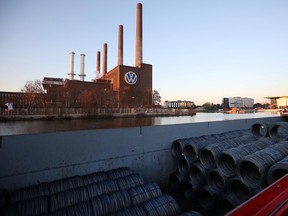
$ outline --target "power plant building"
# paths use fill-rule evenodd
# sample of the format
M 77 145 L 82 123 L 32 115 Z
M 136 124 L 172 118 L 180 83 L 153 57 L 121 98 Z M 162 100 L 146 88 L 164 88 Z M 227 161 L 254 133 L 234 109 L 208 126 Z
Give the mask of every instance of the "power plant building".
M 85 63 L 85 54 L 81 54 L 80 75 L 80 80 L 75 80 L 74 65 L 74 52 L 70 52 L 69 79 L 66 79 L 45 77 L 43 81 L 43 87 L 46 91 L 48 104 L 52 106 L 71 107 L 83 106 L 98 107 L 111 107 L 115 108 L 130 107 L 148 107 L 152 106 L 152 65 L 142 63 L 143 58 L 142 23 L 142 3 L 137 3 L 136 30 L 136 45 L 135 66 L 127 66 L 123 65 L 123 26 L 119 24 L 118 33 L 118 64 L 111 71 L 107 72 L 107 51 L 108 47 L 105 42 L 103 46 L 102 73 L 100 76 L 100 51 L 97 52 L 96 63 L 96 78 L 90 82 L 84 81 L 85 75 L 84 71 Z

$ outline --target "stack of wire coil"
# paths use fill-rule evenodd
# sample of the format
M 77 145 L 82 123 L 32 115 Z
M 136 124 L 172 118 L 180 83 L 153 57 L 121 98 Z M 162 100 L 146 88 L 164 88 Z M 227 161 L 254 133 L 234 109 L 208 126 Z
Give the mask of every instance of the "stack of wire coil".
M 182 193 L 188 202 L 198 202 L 202 209 L 210 211 L 217 210 L 218 215 L 224 215 L 259 192 L 263 189 L 288 173 L 288 122 L 278 122 L 271 125 L 264 123 L 256 123 L 250 126 L 250 130 L 245 130 L 196 137 L 175 140 L 172 144 L 171 151 L 174 158 L 178 165 L 178 169 L 169 175 L 169 180 L 172 190 Z
M 0 215 L 5 216 L 18 215 L 16 216 L 27 215 L 35 215 L 68 216 L 84 215 L 88 216 L 123 215 L 139 216 L 160 215 L 175 216 L 182 213 L 180 207 L 173 197 L 167 194 L 163 194 L 159 186 L 155 182 L 148 183 L 144 183 L 142 176 L 125 167 L 114 169 L 106 172 L 102 171 L 81 176 L 74 176 L 69 178 L 61 179 L 48 183 L 43 183 L 22 188 L 10 192 L 1 190 L 0 205 L 1 203 Z

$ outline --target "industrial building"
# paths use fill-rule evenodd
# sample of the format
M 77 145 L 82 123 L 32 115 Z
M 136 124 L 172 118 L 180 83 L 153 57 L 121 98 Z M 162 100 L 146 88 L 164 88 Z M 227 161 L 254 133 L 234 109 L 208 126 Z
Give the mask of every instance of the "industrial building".
M 188 109 L 196 107 L 195 106 L 194 102 L 190 101 L 182 100 L 178 100 L 176 101 L 164 101 L 163 107 L 166 108 L 184 109 Z
M 85 65 L 85 54 L 80 54 L 81 59 L 80 66 L 80 80 L 75 80 L 74 65 L 74 52 L 70 52 L 70 60 L 69 79 L 53 78 L 45 77 L 43 81 L 43 88 L 45 89 L 47 96 L 47 107 L 88 107 L 105 108 L 110 107 L 114 108 L 133 107 L 152 107 L 152 65 L 143 63 L 142 17 L 142 3 L 137 3 L 136 30 L 136 47 L 135 66 L 129 66 L 123 65 L 123 26 L 119 24 L 118 33 L 118 64 L 111 71 L 107 72 L 107 44 L 104 42 L 103 49 L 102 73 L 100 73 L 100 51 L 97 51 L 96 64 L 96 77 L 91 81 L 84 81 L 85 75 L 84 69 Z
M 288 106 L 288 96 L 276 96 L 274 97 L 265 97 L 265 98 L 270 100 L 270 108 L 274 106 L 276 107 L 274 108 L 284 109 L 282 108 L 287 108 Z
M 254 100 L 253 98 L 241 97 L 230 97 L 228 98 L 223 98 L 223 100 L 222 105 L 223 109 L 231 109 L 235 108 L 240 109 L 252 109 L 254 104 Z

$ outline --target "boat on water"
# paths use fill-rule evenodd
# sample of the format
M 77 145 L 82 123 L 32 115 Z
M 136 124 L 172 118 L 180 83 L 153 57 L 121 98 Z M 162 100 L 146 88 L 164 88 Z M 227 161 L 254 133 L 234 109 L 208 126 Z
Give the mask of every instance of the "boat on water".
M 282 110 L 280 112 L 281 117 L 282 116 L 288 116 L 288 108 L 286 108 Z
M 254 110 L 252 109 L 248 109 L 236 108 L 233 108 L 229 109 L 224 109 L 222 112 L 226 114 L 241 114 L 254 113 Z

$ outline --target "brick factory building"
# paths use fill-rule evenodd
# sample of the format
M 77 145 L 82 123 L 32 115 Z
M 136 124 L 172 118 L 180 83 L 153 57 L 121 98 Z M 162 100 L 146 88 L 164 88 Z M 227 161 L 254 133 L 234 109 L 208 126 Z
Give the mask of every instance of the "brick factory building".
M 84 81 L 85 74 L 84 72 L 85 54 L 80 54 L 81 59 L 80 66 L 80 80 L 75 80 L 74 65 L 74 52 L 70 52 L 70 62 L 69 79 L 51 78 L 45 77 L 42 83 L 46 93 L 46 99 L 47 107 L 93 107 L 104 108 L 145 107 L 152 107 L 152 65 L 143 63 L 142 60 L 142 8 L 142 4 L 138 2 L 137 6 L 136 29 L 136 47 L 135 66 L 127 66 L 123 65 L 123 26 L 119 24 L 118 33 L 118 65 L 108 72 L 107 71 L 107 43 L 104 44 L 103 49 L 102 73 L 100 73 L 100 51 L 97 52 L 96 63 L 96 78 L 90 82 Z

